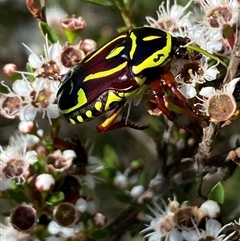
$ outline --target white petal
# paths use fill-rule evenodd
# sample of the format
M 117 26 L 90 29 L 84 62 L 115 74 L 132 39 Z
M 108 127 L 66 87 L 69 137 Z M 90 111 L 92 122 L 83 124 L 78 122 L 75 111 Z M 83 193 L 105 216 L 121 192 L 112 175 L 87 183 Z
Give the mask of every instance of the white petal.
M 149 238 L 149 241 L 160 241 L 162 236 L 161 237 L 160 233 L 156 232 L 153 232 Z
M 204 74 L 204 79 L 207 79 L 205 80 L 210 81 L 215 80 L 219 72 L 217 68 L 215 67 L 207 69 L 205 73 Z
M 182 233 L 183 238 L 187 240 L 185 241 L 198 241 L 199 239 L 199 238 L 198 234 L 196 230 L 188 231 L 183 230 Z
M 32 68 L 36 69 L 41 67 L 43 63 L 42 62 L 39 56 L 34 53 L 32 55 L 31 53 L 28 59 L 29 64 Z
M 48 231 L 52 234 L 56 234 L 60 232 L 61 228 L 57 223 L 58 222 L 52 221 L 48 224 Z
M 215 237 L 216 237 L 218 232 L 221 228 L 221 224 L 216 220 L 212 219 L 210 219 L 206 221 L 206 229 L 207 233 Z
M 72 150 L 68 149 L 70 150 L 67 150 L 63 151 L 63 156 L 67 159 L 75 158 L 76 157 L 76 153 Z
M 18 95 L 23 96 L 28 96 L 30 93 L 32 89 L 32 88 L 29 82 L 25 80 L 21 79 L 22 80 L 17 80 L 14 82 L 12 87 L 14 92 L 16 92 Z
M 224 92 L 229 93 L 227 94 L 232 94 L 233 93 L 237 83 L 240 81 L 240 78 L 234 78 L 234 79 L 229 82 L 229 83 L 224 86 Z
M 183 238 L 180 232 L 176 229 L 175 229 L 171 231 L 168 238 L 169 241 L 182 241 L 183 239 Z
M 200 91 L 199 93 L 200 95 L 208 98 L 215 94 L 216 92 L 215 88 L 211 87 L 203 87 Z
M 95 182 L 93 176 L 89 174 L 88 174 L 84 176 L 84 180 L 85 180 L 89 188 L 90 187 L 92 190 L 95 186 Z
M 79 198 L 76 204 L 75 203 L 75 208 L 81 212 L 84 212 L 85 211 L 87 207 L 87 203 L 84 199 L 80 198 L 80 200 Z
M 182 93 L 187 99 L 190 99 L 196 96 L 197 93 L 195 87 L 189 84 L 187 84 L 179 88 L 179 89 Z
M 58 60 L 59 55 L 61 50 L 61 45 L 58 43 L 56 43 L 54 44 L 49 47 L 49 55 L 51 60 L 56 60 L 54 61 Z
M 60 116 L 60 114 L 59 109 L 57 104 L 51 104 L 47 110 L 47 112 L 48 116 L 52 119 L 54 119 Z
M 138 185 L 136 186 L 135 186 L 131 189 L 130 194 L 132 198 L 138 198 L 144 191 L 144 187 L 142 185 Z
M 33 164 L 38 161 L 37 156 L 37 155 L 36 151 L 28 151 L 27 153 L 26 151 L 25 157 L 26 161 L 30 164 Z
M 19 115 L 20 120 L 27 121 L 33 121 L 35 119 L 37 112 L 37 110 L 31 105 L 27 105 L 25 106 L 20 110 Z

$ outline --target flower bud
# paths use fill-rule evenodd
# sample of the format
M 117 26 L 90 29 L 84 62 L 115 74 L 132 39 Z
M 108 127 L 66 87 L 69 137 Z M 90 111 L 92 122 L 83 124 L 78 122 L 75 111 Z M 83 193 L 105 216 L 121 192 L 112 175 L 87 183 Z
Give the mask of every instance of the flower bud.
M 84 39 L 80 44 L 80 50 L 81 48 L 84 52 L 89 53 L 95 50 L 97 46 L 96 42 L 92 39 Z
M 9 64 L 4 65 L 3 70 L 3 72 L 6 76 L 11 77 L 14 75 L 15 75 L 15 74 L 17 70 L 17 65 L 16 65 L 12 63 L 7 63 Z
M 135 186 L 131 189 L 130 194 L 133 199 L 134 197 L 134 199 L 139 197 L 144 191 L 144 187 L 142 185 L 138 185 L 136 186 Z
M 220 212 L 220 208 L 217 202 L 216 202 L 212 200 L 208 200 L 206 201 L 201 205 L 199 209 L 201 209 L 203 213 L 203 215 L 209 218 L 217 218 L 219 216 Z
M 48 174 L 42 174 L 38 175 L 35 181 L 35 187 L 41 192 L 46 191 L 48 191 L 52 190 L 55 184 L 55 180 L 52 175 Z
M 94 225 L 98 227 L 99 228 L 101 228 L 106 225 L 107 221 L 107 220 L 106 216 L 99 212 L 98 212 L 94 214 L 93 217 L 93 221 Z
M 18 126 L 18 129 L 21 133 L 25 134 L 29 133 L 33 130 L 34 126 L 34 122 L 30 121 L 21 121 Z

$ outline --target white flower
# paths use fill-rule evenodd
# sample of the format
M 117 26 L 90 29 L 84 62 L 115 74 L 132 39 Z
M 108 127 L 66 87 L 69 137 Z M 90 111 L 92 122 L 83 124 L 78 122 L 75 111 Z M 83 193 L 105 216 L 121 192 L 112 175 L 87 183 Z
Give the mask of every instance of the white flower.
M 190 65 L 188 71 L 188 75 L 187 84 L 185 80 L 186 77 L 182 78 L 181 74 L 176 77 L 176 81 L 177 81 L 179 85 L 179 89 L 182 93 L 187 99 L 190 99 L 196 96 L 197 94 L 196 86 L 200 84 L 202 84 L 208 81 L 211 81 L 216 79 L 219 72 L 217 68 L 218 63 L 215 65 L 209 67 L 205 58 L 202 58 L 199 63 L 197 67 L 198 69 L 194 72 Z M 196 64 L 192 64 L 192 68 L 196 68 Z
M 81 222 L 76 225 L 75 225 L 72 227 L 71 228 L 65 227 L 60 226 L 56 221 L 53 220 L 49 223 L 48 228 L 49 233 L 53 234 L 54 235 L 59 234 L 63 234 L 65 236 L 73 236 L 73 235 L 78 233 L 79 232 L 83 229 L 83 224 Z
M 68 68 L 64 67 L 61 62 L 61 54 L 62 48 L 60 44 L 58 42 L 53 44 L 49 46 L 47 37 L 47 35 L 45 39 L 44 50 L 44 55 L 39 56 L 32 51 L 28 46 L 24 45 L 31 53 L 28 59 L 30 67 L 31 66 L 34 70 L 35 68 L 35 77 L 40 78 L 40 77 L 45 78 L 52 80 L 60 80 L 63 74 L 65 74 L 68 70 Z M 30 74 L 31 76 L 31 73 L 27 73 L 25 74 Z
M 232 26 L 237 23 L 237 19 L 239 4 L 237 0 L 197 0 L 197 1 L 201 7 L 201 8 L 204 12 L 205 16 L 205 20 L 201 23 L 208 27 L 214 28 L 218 28 L 220 29 L 225 26 L 228 25 Z
M 18 142 L 14 142 L 13 141 L 12 146 L 7 146 L 4 150 L 0 145 L 0 156 L 1 176 L 5 175 L 4 176 L 8 179 L 16 179 L 19 184 L 22 180 L 24 183 L 25 179 L 24 176 L 29 167 L 29 165 L 31 165 L 38 161 L 37 157 L 37 153 L 34 151 L 26 151 L 26 142 L 24 146 L 22 143 L 17 144 L 19 143 Z
M 9 219 L 7 219 L 7 225 L 5 225 L 1 223 L 0 224 L 0 240 L 3 241 L 16 241 L 19 237 L 21 233 L 22 232 L 20 232 L 13 228 L 9 221 Z
M 69 169 L 72 165 L 73 160 L 76 156 L 76 153 L 72 150 L 66 150 L 62 152 L 59 150 L 57 150 L 47 156 L 47 165 L 49 169 L 53 171 L 62 172 Z
M 140 232 L 143 233 L 148 233 L 144 237 L 144 239 L 148 238 L 148 241 L 161 241 L 163 237 L 165 241 L 172 241 L 176 240 L 180 241 L 183 240 L 181 234 L 175 227 L 174 217 L 174 213 L 170 211 L 169 206 L 168 208 L 166 204 L 163 200 L 164 209 L 166 210 L 164 210 L 155 202 L 153 203 L 155 208 L 156 209 L 152 209 L 149 205 L 149 210 L 153 213 L 155 217 L 149 217 L 151 220 L 150 225 L 145 229 Z M 150 233 L 147 232 L 151 231 Z
M 37 79 L 32 83 L 28 82 L 24 77 L 24 79 L 16 80 L 13 85 L 13 90 L 18 94 L 24 98 L 24 106 L 20 110 L 19 114 L 20 120 L 25 121 L 32 121 L 35 119 L 37 112 L 43 113 L 42 114 L 43 119 L 46 114 L 51 125 L 51 119 L 57 118 L 60 114 L 57 104 L 55 104 L 56 99 L 57 87 L 56 85 L 50 83 L 50 81 L 46 79 Z
M 182 235 L 186 241 L 195 241 L 206 240 L 223 241 L 232 240 L 228 238 L 231 238 L 234 234 L 234 232 L 227 236 L 225 235 L 221 235 L 222 230 L 229 226 L 233 224 L 231 223 L 226 225 L 221 228 L 221 224 L 216 220 L 214 219 L 210 219 L 206 221 L 206 230 L 200 230 L 196 228 L 196 230 L 188 231 L 182 231 Z
M 188 1 L 188 2 L 184 7 L 177 4 L 177 0 L 174 0 L 174 4 L 170 7 L 170 2 L 171 1 L 167 0 L 165 9 L 165 3 L 164 1 L 159 7 L 159 11 L 158 9 L 157 14 L 158 19 L 156 21 L 154 18 L 147 16 L 146 19 L 150 26 L 157 27 L 164 30 L 172 33 L 180 31 L 179 30 L 179 29 L 190 25 L 189 16 L 192 12 L 185 13 L 186 9 L 190 6 L 193 1 L 192 0 Z

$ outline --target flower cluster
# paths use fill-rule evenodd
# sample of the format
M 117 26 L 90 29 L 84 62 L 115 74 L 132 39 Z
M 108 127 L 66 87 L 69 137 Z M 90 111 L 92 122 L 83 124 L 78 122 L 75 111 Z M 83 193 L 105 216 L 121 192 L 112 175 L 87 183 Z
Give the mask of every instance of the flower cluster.
M 93 230 L 101 228 L 106 224 L 107 220 L 104 214 L 98 211 L 93 196 L 94 183 L 95 181 L 92 173 L 96 168 L 97 162 L 89 164 L 91 160 L 83 160 L 87 165 L 75 165 L 74 161 L 81 162 L 79 156 L 79 146 L 73 144 L 72 149 L 59 150 L 52 151 L 59 141 L 66 146 L 72 144 L 56 138 L 53 142 L 46 145 L 42 138 L 42 134 L 39 130 L 34 134 L 27 134 L 17 133 L 10 138 L 9 145 L 5 147 L 0 146 L 0 185 L 1 197 L 5 199 L 10 199 L 16 202 L 15 206 L 10 210 L 10 218 L 7 225 L 0 225 L 1 233 L 0 237 L 6 240 L 9 236 L 11 240 L 15 240 L 25 237 L 37 238 L 33 230 L 36 225 L 46 225 L 47 229 L 44 232 L 48 231 L 51 235 L 48 240 L 55 239 L 75 237 L 79 235 L 83 237 L 88 234 L 88 229 Z M 23 128 L 23 122 L 19 128 L 32 133 L 36 126 L 30 125 L 26 122 L 27 127 Z M 87 228 L 85 227 L 87 221 Z
M 220 214 L 220 208 L 218 204 L 214 201 L 210 200 L 205 201 L 200 207 L 187 205 L 187 203 L 180 204 L 177 200 L 170 200 L 168 206 L 163 199 L 160 207 L 157 202 L 153 203 L 154 207 L 149 206 L 148 208 L 155 217 L 147 216 L 147 218 L 151 220 L 149 226 L 140 233 L 148 233 L 144 236 L 145 240 L 147 237 L 149 241 L 157 241 L 164 240 L 168 241 L 173 240 L 183 241 L 184 240 L 189 241 L 212 240 L 221 241 L 234 240 L 234 237 L 237 237 L 237 231 L 233 229 L 230 234 L 224 233 L 227 228 L 235 226 L 233 222 L 227 224 L 222 227 L 220 223 L 216 219 Z M 199 229 L 198 226 L 202 225 L 203 220 L 205 223 L 205 229 Z M 163 208 L 161 207 L 163 204 Z
M 174 36 L 180 36 L 189 38 L 191 44 L 195 44 L 204 50 L 217 56 L 221 56 L 224 61 L 228 62 L 231 55 L 234 54 L 234 44 L 236 37 L 235 26 L 238 21 L 238 16 L 239 2 L 236 0 L 231 0 L 227 1 L 223 0 L 210 1 L 206 0 L 195 0 L 199 7 L 195 12 L 187 11 L 193 2 L 191 1 L 184 7 L 178 4 L 176 0 L 172 6 L 170 6 L 170 1 L 167 0 L 166 7 L 164 2 L 160 5 L 157 14 L 157 20 L 147 15 L 146 19 L 150 26 L 159 28 L 171 33 Z M 234 119 L 238 115 L 237 108 L 237 96 L 233 94 L 237 84 L 240 79 L 236 78 L 230 79 L 222 86 L 218 83 L 221 73 L 221 66 L 225 65 L 219 59 L 214 63 L 212 58 L 203 54 L 199 60 L 193 59 L 189 61 L 183 60 L 172 63 L 171 70 L 176 78 L 179 89 L 190 102 L 195 113 L 209 117 L 209 121 L 220 123 Z
M 97 45 L 93 39 L 79 39 L 81 32 L 88 25 L 83 18 L 73 14 L 62 18 L 58 25 L 67 40 L 63 43 L 48 23 L 44 6 L 38 7 L 34 0 L 26 0 L 28 10 L 38 20 L 44 43 L 39 54 L 23 43 L 29 54 L 25 72 L 12 63 L 6 64 L 3 69 L 4 74 L 12 81 L 10 87 L 2 80 L 0 98 L 0 114 L 7 119 L 19 119 L 18 132 L 9 138 L 8 146 L 0 146 L 0 198 L 7 202 L 2 211 L 7 218 L 0 223 L 0 240 L 45 240 L 49 241 L 90 240 L 116 240 L 111 235 L 117 238 L 123 234 L 114 228 L 120 226 L 124 231 L 128 229 L 125 220 L 115 219 L 113 231 L 106 228 L 107 218 L 96 200 L 97 194 L 101 192 L 100 199 L 106 200 L 106 206 L 111 205 L 110 196 L 115 196 L 124 204 L 137 208 L 126 219 L 148 223 L 148 227 L 141 231 L 144 240 L 155 241 L 165 240 L 194 241 L 208 240 L 223 241 L 239 239 L 240 220 L 221 225 L 221 210 L 216 201 L 208 200 L 197 206 L 191 206 L 186 202 L 181 204 L 176 200 L 170 200 L 168 206 L 164 200 L 160 205 L 153 201 L 153 206 L 147 206 L 154 217 L 143 214 L 144 206 L 140 200 L 145 193 L 145 185 L 147 169 L 141 160 L 131 162 L 125 155 L 128 165 L 122 169 L 119 156 L 107 145 L 100 149 L 104 156 L 103 161 L 90 155 L 81 141 L 82 135 L 66 138 L 61 136 L 60 113 L 56 98 L 63 76 L 72 74 L 72 67 L 81 62 L 85 57 L 96 49 Z M 105 79 L 98 82 L 104 86 L 99 92 L 93 90 L 99 86 L 90 78 L 92 83 L 86 93 L 78 92 L 78 101 L 85 100 L 88 92 L 93 93 L 94 104 L 96 109 L 112 105 L 117 107 L 111 116 L 103 123 L 102 127 L 116 120 L 121 110 L 122 106 L 117 95 L 110 101 L 100 94 L 106 89 L 116 88 L 124 81 L 123 88 L 131 89 L 130 95 L 136 91 L 137 98 L 126 101 L 129 107 L 122 119 L 112 128 L 126 126 L 138 129 L 136 125 L 128 121 L 131 103 L 136 104 L 141 100 L 142 96 L 152 84 L 152 95 L 149 102 L 149 114 L 154 115 L 162 115 L 161 104 L 167 114 L 176 111 L 191 116 L 198 123 L 203 120 L 203 126 L 211 122 L 224 124 L 228 124 L 239 117 L 240 86 L 239 67 L 236 74 L 226 79 L 222 76 L 227 75 L 227 66 L 234 53 L 239 10 L 239 0 L 191 0 L 183 7 L 175 0 L 172 6 L 170 0 L 160 3 L 156 19 L 147 15 L 146 20 L 150 26 L 161 29 L 171 34 L 171 36 L 184 38 L 186 45 L 181 47 L 187 50 L 186 56 L 178 59 L 170 55 L 160 68 L 160 73 L 153 71 L 153 78 L 168 71 L 171 84 L 161 79 L 162 86 L 155 85 L 140 74 L 136 77 L 123 56 L 126 66 L 123 71 L 118 65 L 112 69 L 100 70 L 99 76 L 110 75 L 117 79 L 117 84 L 110 85 Z M 106 45 L 110 51 L 108 56 L 117 56 L 126 47 L 132 57 L 138 42 L 119 45 L 111 52 L 113 40 Z M 105 4 L 116 4 L 123 16 L 127 16 L 127 22 L 131 23 L 130 0 L 124 1 L 102 1 Z M 175 168 L 161 163 L 161 168 L 166 168 L 166 178 L 171 179 L 171 174 L 175 175 Z M 113 195 L 110 191 L 106 196 L 104 188 L 96 189 L 96 180 L 104 180 L 101 185 L 108 185 L 109 190 L 114 190 Z M 48 119 L 48 132 L 40 129 L 42 118 Z M 231 154 L 230 158 L 239 166 L 239 150 Z M 146 145 L 146 141 L 140 133 L 136 138 Z M 219 196 L 224 200 L 224 189 L 220 187 Z M 88 109 L 85 116 L 89 117 L 96 116 Z M 187 122 L 184 114 L 182 119 L 176 119 L 176 125 L 181 121 Z M 123 92 L 119 92 L 123 100 L 129 96 Z M 91 60 L 101 55 L 101 48 Z M 169 139 L 169 143 L 177 143 L 164 135 L 163 139 Z M 156 141 L 157 150 L 163 147 Z M 122 75 L 114 74 L 119 68 Z M 145 40 L 150 40 L 155 37 L 149 36 Z M 115 42 L 121 41 L 123 34 Z M 114 139 L 120 140 L 116 133 Z M 101 1 L 92 1 L 100 5 Z M 135 146 L 131 143 L 131 152 Z M 191 179 L 199 177 L 199 173 Z M 103 61 L 98 61 L 104 67 Z M 71 88 L 75 87 L 72 81 Z M 238 212 L 239 206 L 234 211 Z M 46 1 L 40 1 L 42 5 Z M 153 97 L 157 91 L 155 100 Z M 183 142 L 176 144 L 181 146 Z
M 85 39 L 76 44 L 68 44 L 61 46 L 59 42 L 50 43 L 47 35 L 46 34 L 43 49 L 43 55 L 39 55 L 33 52 L 28 46 L 24 45 L 30 53 L 27 64 L 28 68 L 28 72 L 18 71 L 16 66 L 13 64 L 6 64 L 4 67 L 4 73 L 9 77 L 18 73 L 11 89 L 3 84 L 7 89 L 7 93 L 0 93 L 0 113 L 7 118 L 12 119 L 18 117 L 22 121 L 34 121 L 38 113 L 42 114 L 42 118 L 47 118 L 50 124 L 52 123 L 51 119 L 55 119 L 59 117 L 60 113 L 56 101 L 56 97 L 60 82 L 63 76 L 71 67 L 75 65 L 96 48 L 96 44 L 94 40 L 90 39 Z M 74 16 L 70 17 L 64 17 L 61 22 L 62 27 L 65 29 L 77 32 L 86 26 L 85 21 L 80 17 L 78 18 Z

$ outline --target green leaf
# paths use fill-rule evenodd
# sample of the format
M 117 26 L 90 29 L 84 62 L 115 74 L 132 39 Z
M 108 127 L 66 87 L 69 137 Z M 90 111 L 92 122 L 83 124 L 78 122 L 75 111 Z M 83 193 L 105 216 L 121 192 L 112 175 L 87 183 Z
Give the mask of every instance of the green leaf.
M 7 199 L 13 200 L 18 203 L 27 202 L 31 201 L 29 199 L 24 192 L 24 191 L 17 189 L 9 189 L 5 191 L 6 192 L 4 193 L 8 195 L 4 195 L 2 196 Z
M 51 28 L 47 23 L 43 22 L 39 22 L 39 26 L 41 33 L 43 36 L 44 38 L 47 34 L 48 41 L 52 44 L 58 42 L 58 38 L 54 31 Z
M 116 6 L 114 1 L 112 0 L 85 0 L 83 1 L 98 5 L 102 6 L 113 7 L 111 6 Z
M 98 229 L 94 231 L 93 230 L 92 237 L 95 241 L 96 240 L 102 241 L 107 240 L 109 236 L 107 232 L 101 229 Z
M 107 145 L 104 148 L 103 152 L 104 154 L 104 158 L 103 162 L 106 167 L 109 168 L 109 167 L 112 168 L 117 168 L 118 166 L 118 156 L 117 156 L 115 151 L 111 146 Z
M 9 89 L 5 86 L 5 83 L 4 86 L 1 82 L 0 84 L 0 93 L 7 93 L 5 94 L 9 93 Z
M 116 195 L 116 199 L 120 201 L 121 202 L 126 203 L 130 203 L 132 200 L 132 198 L 124 193 L 119 193 Z
M 240 191 L 240 187 L 239 183 L 240 177 L 240 167 L 236 167 L 236 168 L 234 172 L 232 176 L 222 183 L 224 189 L 225 199 L 224 197 L 224 202 L 221 208 L 221 216 L 222 216 L 224 220 L 223 222 L 226 223 L 233 220 L 232 214 L 234 213 L 236 216 L 234 217 L 238 218 L 240 215 L 239 207 L 240 199 L 240 194 L 239 196 Z
M 66 36 L 69 43 L 72 44 L 77 37 L 81 35 L 80 34 L 81 30 L 77 30 L 73 31 L 73 30 L 64 29 L 64 32 Z
M 64 193 L 62 192 L 56 192 L 52 193 L 50 197 L 46 202 L 48 205 L 55 205 L 59 203 L 64 200 Z
M 211 190 L 208 196 L 208 199 L 213 200 L 221 204 L 223 204 L 224 200 L 224 190 L 223 186 L 221 182 L 218 182 Z

